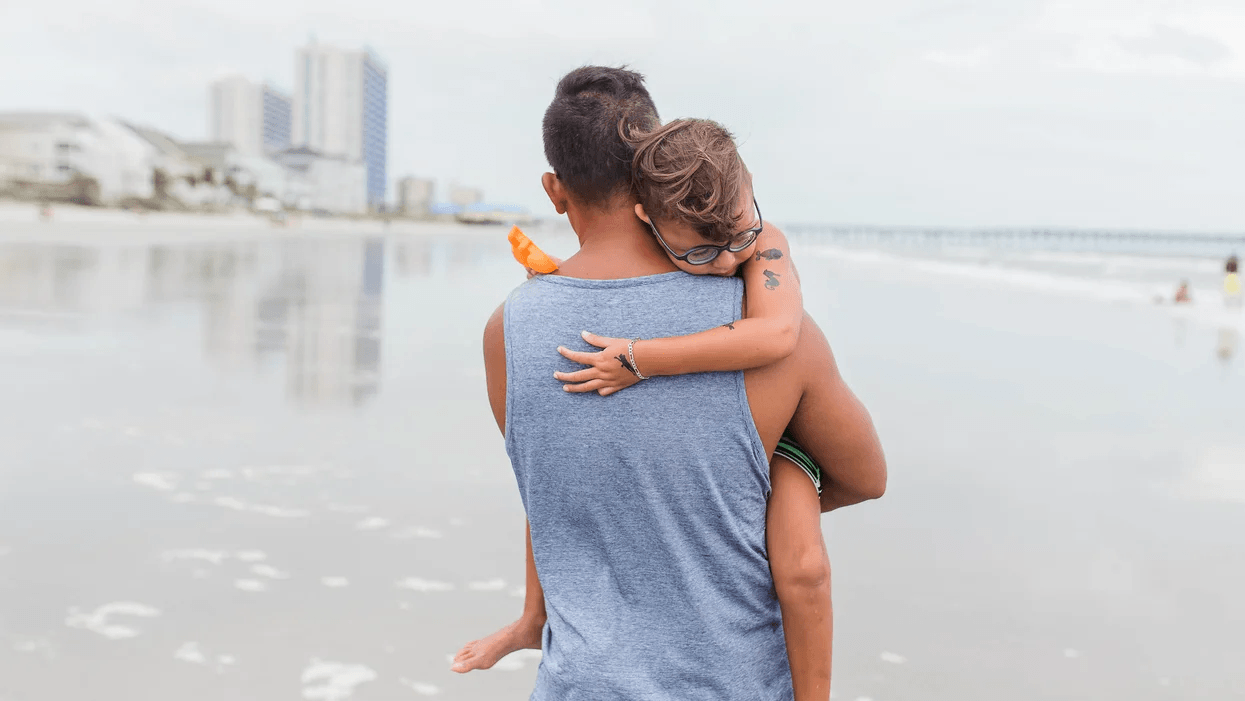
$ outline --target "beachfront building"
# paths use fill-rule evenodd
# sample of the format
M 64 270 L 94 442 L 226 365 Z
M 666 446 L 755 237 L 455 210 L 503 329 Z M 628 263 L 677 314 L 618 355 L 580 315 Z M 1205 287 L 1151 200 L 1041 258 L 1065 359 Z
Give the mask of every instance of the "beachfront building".
M 0 114 L 0 187 L 20 196 L 78 201 L 84 204 L 121 204 L 130 200 L 149 200 L 153 193 L 153 169 L 159 156 L 153 146 L 134 131 L 115 119 L 96 119 L 77 113 L 9 112 Z
M 233 195 L 221 183 L 213 184 L 210 179 L 204 177 L 204 164 L 169 135 L 155 129 L 127 122 L 121 122 L 150 145 L 151 149 L 152 183 L 152 195 L 147 204 L 160 209 L 193 209 L 218 208 L 228 204 Z
M 180 145 L 199 164 L 202 175 L 198 180 L 207 180 L 213 185 L 226 191 L 223 201 L 228 202 L 236 198 L 248 202 L 264 197 L 284 198 L 287 180 L 287 172 L 278 162 L 267 156 L 248 154 L 237 149 L 229 142 L 188 142 Z
M 272 157 L 285 169 L 286 183 L 284 195 L 280 198 L 287 208 L 308 211 L 319 211 L 341 214 L 359 214 L 368 211 L 368 174 L 362 161 L 326 154 L 307 147 L 298 147 L 275 153 Z
M 407 176 L 398 181 L 398 209 L 401 214 L 412 217 L 423 218 L 429 216 L 435 182 L 431 179 Z
M 248 156 L 260 156 L 267 152 L 285 149 L 290 146 L 292 134 L 292 99 L 268 84 L 257 84 L 241 76 L 231 76 L 212 82 L 209 91 L 209 118 L 211 141 L 230 144 L 242 154 Z
M 482 190 L 475 188 L 458 185 L 451 185 L 449 192 L 449 202 L 454 205 L 461 208 L 466 208 L 482 202 L 484 198 Z
M 382 208 L 385 202 L 387 183 L 387 69 L 371 51 L 347 51 L 314 42 L 297 50 L 292 135 L 294 145 L 311 149 L 318 153 L 364 163 L 367 177 L 367 205 L 374 209 Z
M 68 182 L 72 172 L 82 167 L 83 157 L 79 145 L 78 131 L 89 128 L 89 121 L 84 116 L 74 114 L 19 113 L 0 113 L 0 182 L 10 185 L 21 182 Z

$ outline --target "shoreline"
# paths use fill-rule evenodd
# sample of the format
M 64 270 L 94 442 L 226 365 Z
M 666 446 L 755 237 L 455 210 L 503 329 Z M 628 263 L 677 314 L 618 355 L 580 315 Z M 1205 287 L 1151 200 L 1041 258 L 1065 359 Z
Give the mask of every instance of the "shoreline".
M 455 221 L 399 219 L 293 216 L 284 224 L 276 224 L 268 217 L 247 212 L 227 213 L 138 212 L 109 208 L 88 207 L 71 204 L 53 204 L 51 220 L 41 220 L 36 203 L 0 201 L 0 241 L 11 243 L 27 241 L 40 243 L 86 241 L 96 241 L 105 237 L 115 240 L 119 235 L 127 240 L 229 240 L 233 238 L 331 236 L 449 235 L 456 236 L 500 236 L 509 230 L 510 224 L 467 224 Z M 537 220 L 524 229 L 550 229 L 550 223 Z M 90 232 L 73 231 L 82 226 L 90 226 Z

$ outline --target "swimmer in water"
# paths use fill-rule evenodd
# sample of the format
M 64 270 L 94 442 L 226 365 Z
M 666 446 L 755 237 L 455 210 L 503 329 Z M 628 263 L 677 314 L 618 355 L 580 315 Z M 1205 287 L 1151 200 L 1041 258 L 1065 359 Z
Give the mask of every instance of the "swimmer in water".
M 1189 290 L 1189 284 L 1187 280 L 1182 280 L 1175 294 L 1174 301 L 1176 303 L 1189 303 L 1192 301 Z

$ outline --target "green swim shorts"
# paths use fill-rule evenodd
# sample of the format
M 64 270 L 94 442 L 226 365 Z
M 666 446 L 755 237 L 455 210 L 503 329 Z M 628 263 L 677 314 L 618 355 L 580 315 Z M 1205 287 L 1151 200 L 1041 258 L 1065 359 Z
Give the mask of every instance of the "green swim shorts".
M 786 458 L 805 471 L 813 482 L 820 497 L 822 490 L 821 468 L 795 441 L 785 434 L 780 440 L 774 454 Z

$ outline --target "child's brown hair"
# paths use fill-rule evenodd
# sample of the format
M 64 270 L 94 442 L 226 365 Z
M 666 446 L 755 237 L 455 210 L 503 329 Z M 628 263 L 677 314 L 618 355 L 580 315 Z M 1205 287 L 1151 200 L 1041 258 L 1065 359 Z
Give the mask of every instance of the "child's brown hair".
M 716 243 L 725 243 L 739 232 L 740 221 L 737 215 L 738 201 L 746 170 L 739 156 L 733 136 L 724 126 L 710 120 L 698 119 L 677 119 L 648 133 L 623 135 L 635 148 L 632 170 L 634 186 L 639 200 L 650 218 L 675 219 L 694 227 L 702 237 Z

